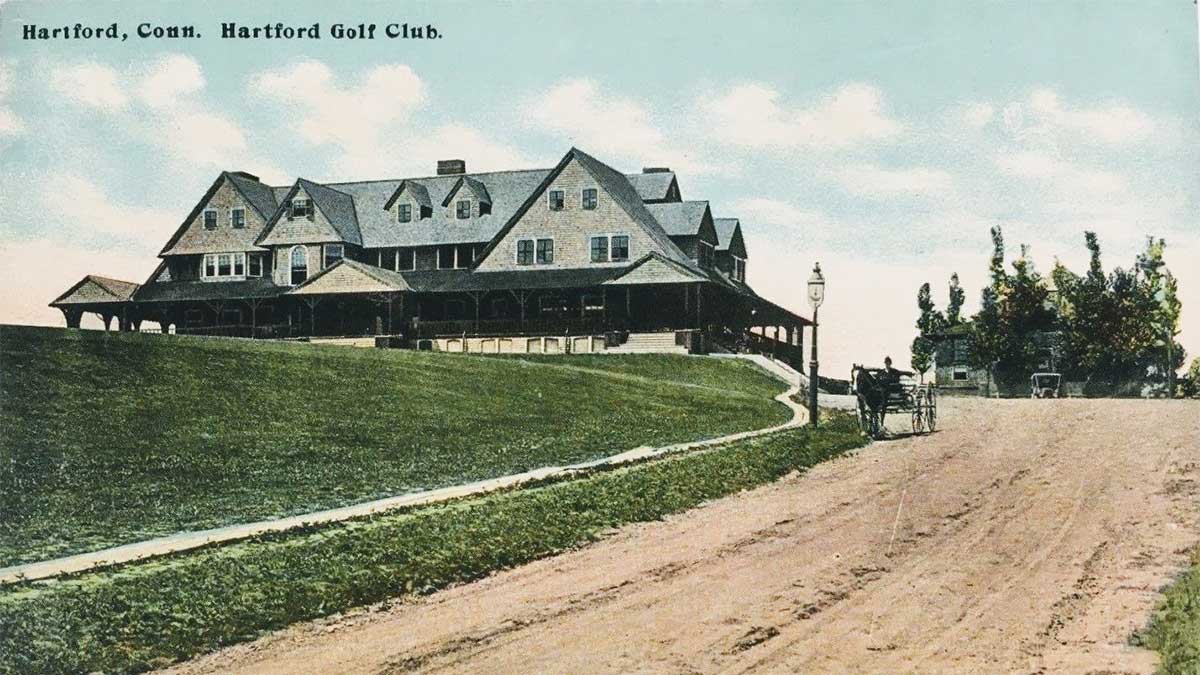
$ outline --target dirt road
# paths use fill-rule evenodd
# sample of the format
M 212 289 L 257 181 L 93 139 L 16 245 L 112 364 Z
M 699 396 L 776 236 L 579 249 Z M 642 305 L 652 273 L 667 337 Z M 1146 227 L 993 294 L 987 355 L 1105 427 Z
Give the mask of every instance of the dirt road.
M 597 544 L 408 603 L 379 607 L 297 627 L 184 665 L 178 672 L 311 673 L 516 672 L 762 672 L 971 672 L 1151 672 L 1154 654 L 1126 645 L 1129 634 L 1144 624 L 1163 584 L 1186 563 L 1187 548 L 1200 540 L 1200 405 L 1183 401 L 943 401 L 942 431 L 929 437 L 890 440 L 755 491 L 731 497 L 662 522 L 630 527 Z

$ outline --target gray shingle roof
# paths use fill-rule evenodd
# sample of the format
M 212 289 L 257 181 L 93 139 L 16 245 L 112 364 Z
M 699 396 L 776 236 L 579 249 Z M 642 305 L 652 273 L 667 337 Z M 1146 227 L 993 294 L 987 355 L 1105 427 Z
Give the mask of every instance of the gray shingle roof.
M 627 179 L 644 201 L 661 201 L 667 198 L 671 184 L 676 180 L 675 172 L 653 172 L 647 173 L 626 174 Z
M 278 207 L 279 203 L 272 188 L 256 180 L 252 180 L 236 172 L 230 172 L 226 174 L 229 179 L 265 221 L 270 221 Z
M 365 248 L 401 247 L 490 241 L 549 173 L 549 169 L 528 170 L 470 174 L 470 178 L 481 185 L 491 200 L 491 214 L 458 220 L 452 210 L 439 207 L 463 176 L 458 175 L 326 184 L 331 188 L 351 196 L 358 205 L 358 225 Z M 432 217 L 416 219 L 408 223 L 398 223 L 393 215 L 380 207 L 389 201 L 401 183 L 407 183 L 415 192 L 423 188 L 434 206 Z
M 358 222 L 354 198 L 347 193 L 301 178 L 297 182 L 306 192 L 344 241 L 362 246 L 362 238 Z
M 698 235 L 703 224 L 704 217 L 709 208 L 709 203 L 705 201 L 686 201 L 680 202 L 653 204 L 647 204 L 646 207 L 659 223 L 667 234 L 673 236 L 694 236 Z
M 192 300 L 201 301 L 215 301 L 251 298 L 266 298 L 276 296 L 288 289 L 276 286 L 270 278 L 263 277 L 236 281 L 211 282 L 203 281 L 177 281 L 148 283 L 141 286 L 134 294 L 133 299 L 139 302 L 174 301 Z
M 740 226 L 740 221 L 736 218 L 714 218 L 714 225 L 719 239 L 715 250 L 727 250 L 733 237 L 734 233 Z
M 383 207 L 385 211 L 389 211 L 395 202 L 403 192 L 408 192 L 421 207 L 432 208 L 432 202 L 427 188 L 420 183 L 414 180 L 401 180 L 398 185 Z
M 333 265 L 321 271 L 293 289 L 287 291 L 287 295 L 408 291 L 411 287 L 402 273 L 378 267 L 350 259 L 344 258 Z M 332 285 L 323 282 L 323 280 L 333 280 Z
M 64 305 L 118 303 L 128 301 L 138 289 L 140 284 L 96 275 L 87 275 L 50 303 L 52 307 Z M 86 286 L 88 292 L 79 292 Z

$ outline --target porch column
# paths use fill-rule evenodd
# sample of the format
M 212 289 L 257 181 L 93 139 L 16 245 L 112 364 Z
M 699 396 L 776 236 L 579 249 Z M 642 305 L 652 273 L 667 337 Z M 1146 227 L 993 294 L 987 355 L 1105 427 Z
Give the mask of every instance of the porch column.
M 777 354 L 777 349 L 780 339 L 780 326 L 775 324 L 774 329 L 774 340 L 772 343 L 772 358 L 774 359 Z
M 100 315 L 102 319 L 104 324 L 104 328 L 107 333 L 111 328 L 111 322 L 113 318 L 113 314 L 107 314 L 101 313 Z
M 169 333 L 169 327 L 171 324 L 170 320 L 163 319 L 158 321 L 160 328 L 161 334 L 165 335 Z
M 75 310 L 60 308 L 63 314 L 68 328 L 72 328 L 79 329 L 83 312 L 80 310 Z

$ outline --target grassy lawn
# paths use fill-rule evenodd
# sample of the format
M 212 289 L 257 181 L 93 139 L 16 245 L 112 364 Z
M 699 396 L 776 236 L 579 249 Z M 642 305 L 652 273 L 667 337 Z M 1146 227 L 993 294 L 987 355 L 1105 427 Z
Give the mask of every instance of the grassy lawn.
M 1163 675 L 1200 675 L 1200 549 L 1193 553 L 1193 566 L 1166 590 L 1164 600 L 1155 614 L 1148 629 L 1135 637 L 1144 645 L 1158 652 L 1162 660 L 1159 672 Z
M 601 472 L 586 477 L 300 531 L 281 533 L 52 582 L 33 582 L 0 589 L 0 672 L 136 672 L 162 666 L 293 623 L 398 596 L 431 591 L 583 545 L 624 524 L 657 519 L 719 497 L 760 485 L 863 445 L 853 420 L 843 415 L 816 433 L 804 428 L 731 444 L 709 451 Z
M 653 356 L 587 363 L 588 371 L 520 360 L 415 352 L 0 326 L 0 566 L 111 546 L 165 534 L 312 511 L 380 497 L 478 480 L 549 465 L 593 459 L 636 447 L 712 437 L 785 421 L 789 411 L 769 399 L 784 386 L 746 364 L 720 360 Z

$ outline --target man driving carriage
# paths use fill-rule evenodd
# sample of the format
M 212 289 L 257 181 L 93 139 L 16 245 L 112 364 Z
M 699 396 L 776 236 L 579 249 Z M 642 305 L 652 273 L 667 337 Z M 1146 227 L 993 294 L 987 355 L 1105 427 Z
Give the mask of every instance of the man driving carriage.
M 902 390 L 901 378 L 905 376 L 912 377 L 915 373 L 908 371 L 900 370 L 893 367 L 893 362 L 890 356 L 885 356 L 884 363 L 884 368 L 879 373 L 880 384 L 884 387 L 885 396 L 889 396 Z M 880 422 L 881 428 L 885 421 L 887 405 L 883 405 L 880 411 Z

